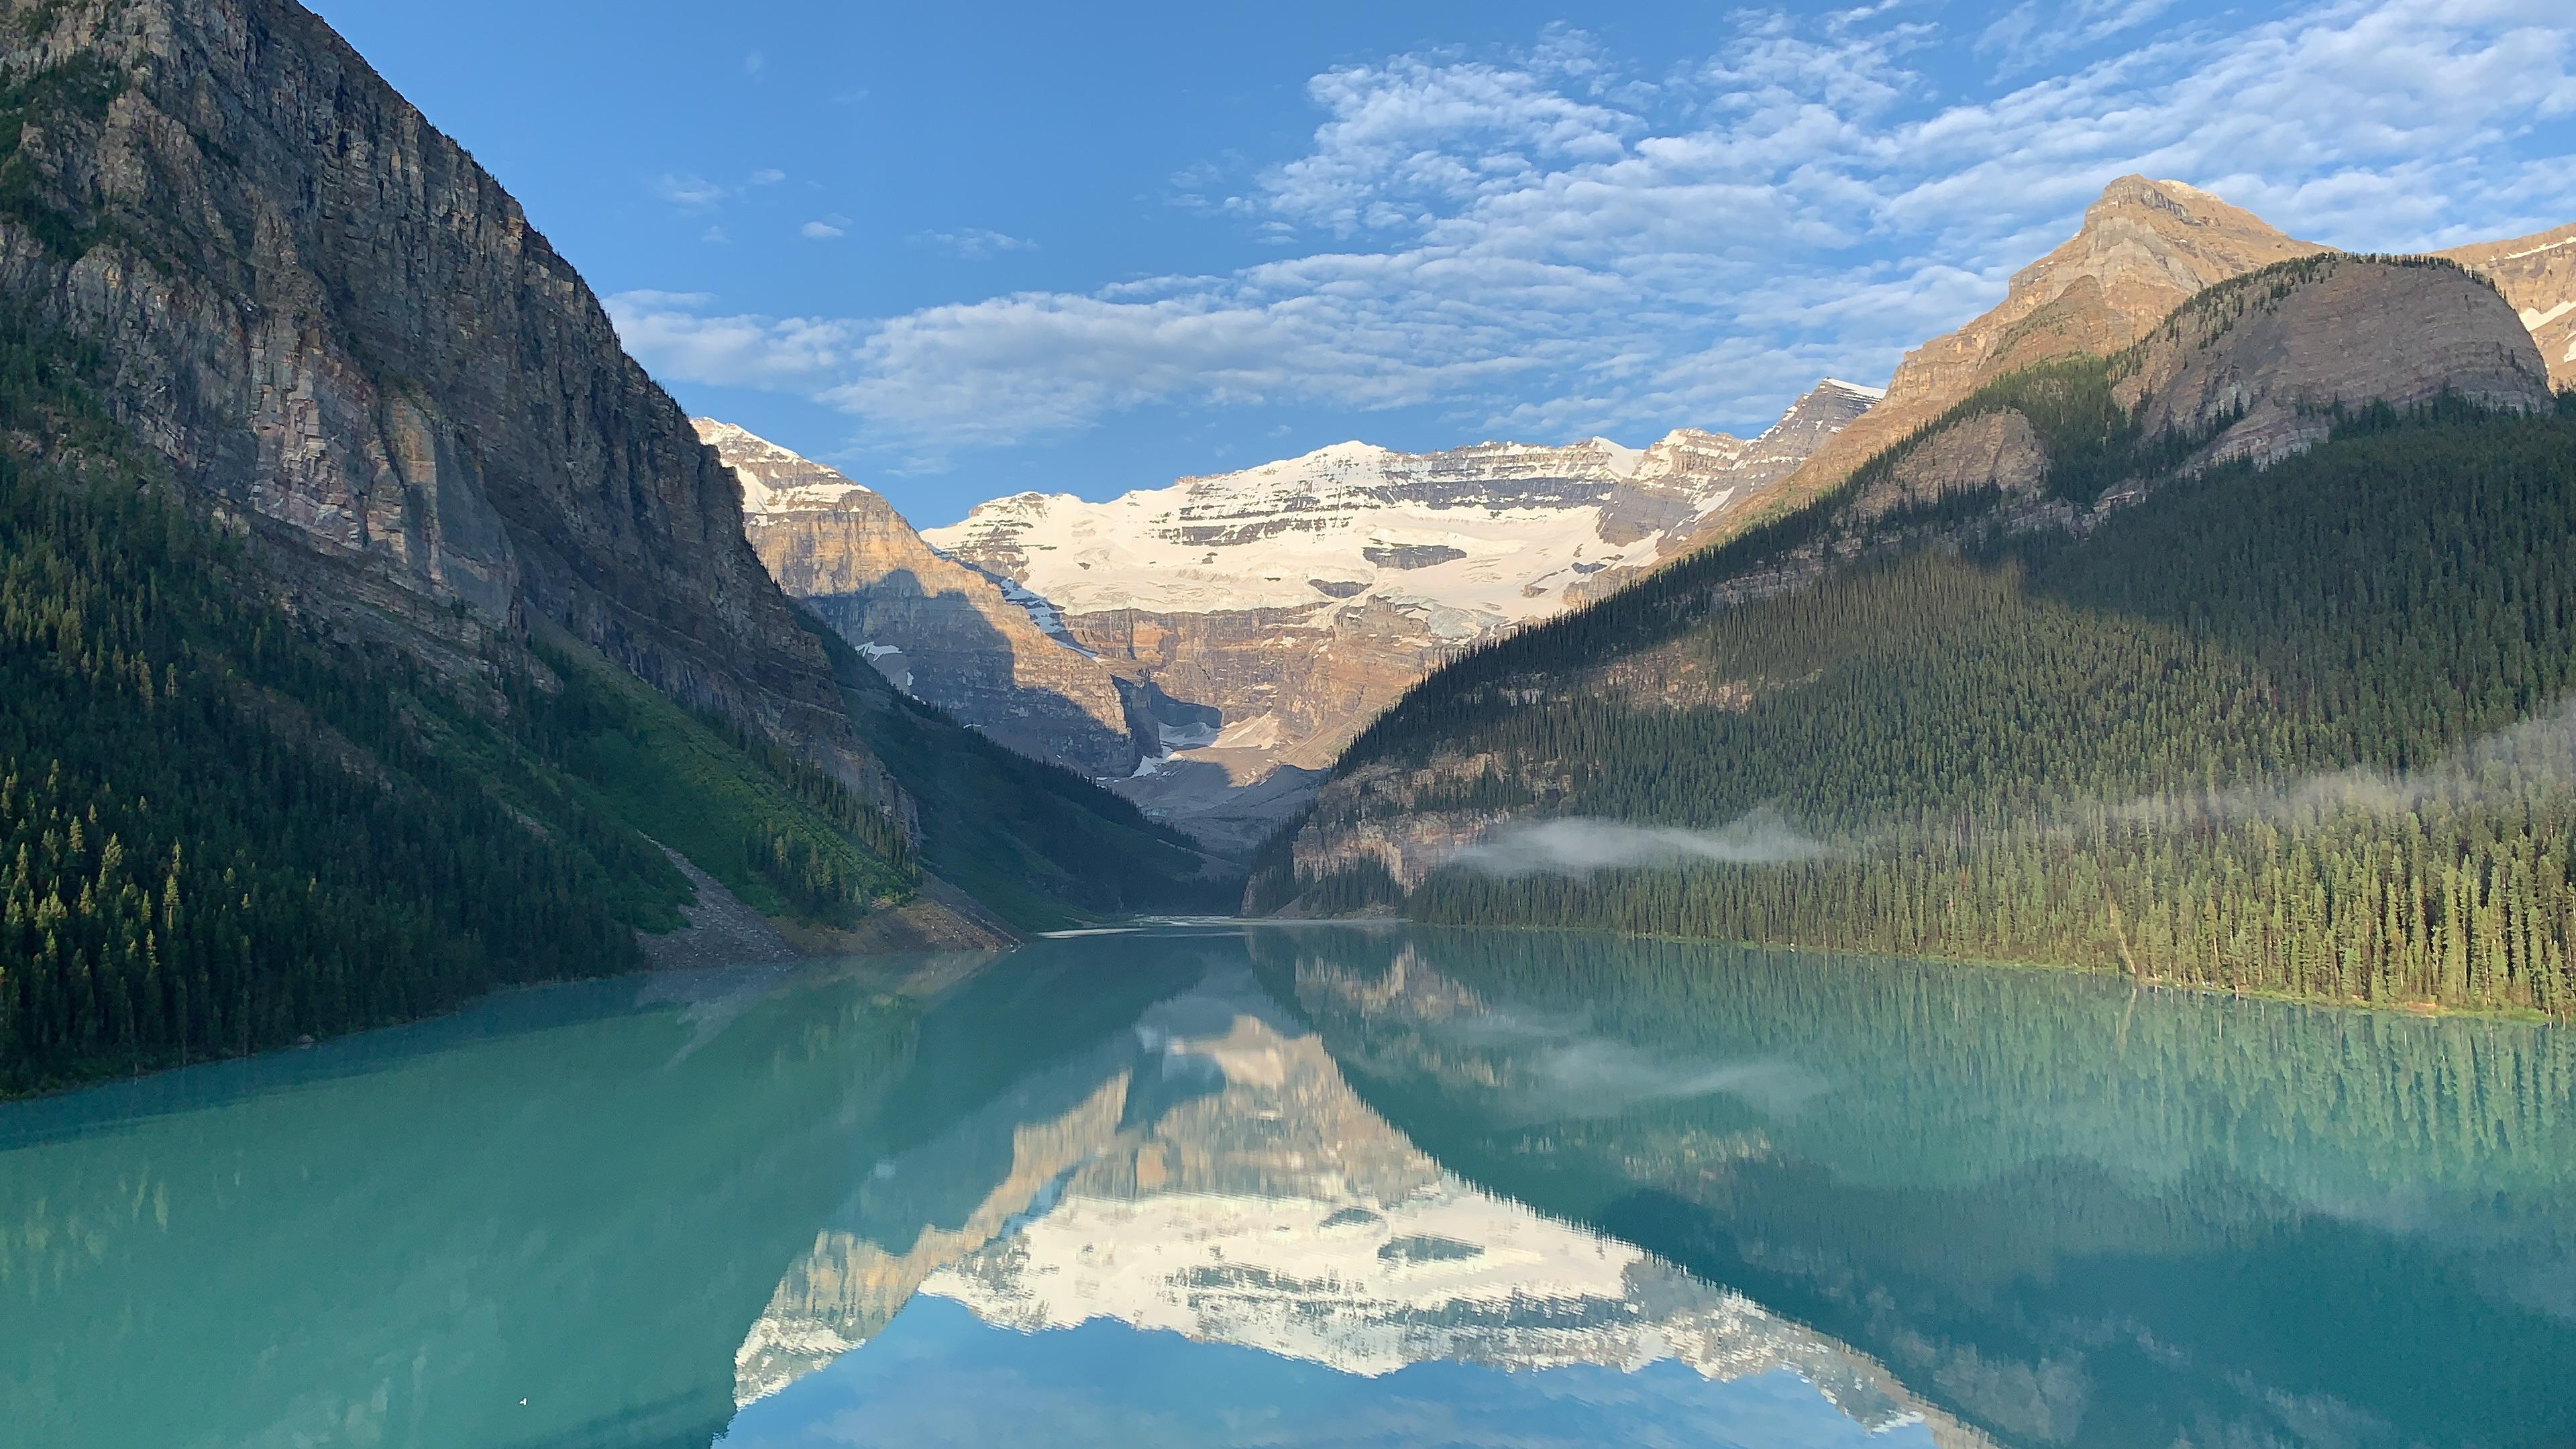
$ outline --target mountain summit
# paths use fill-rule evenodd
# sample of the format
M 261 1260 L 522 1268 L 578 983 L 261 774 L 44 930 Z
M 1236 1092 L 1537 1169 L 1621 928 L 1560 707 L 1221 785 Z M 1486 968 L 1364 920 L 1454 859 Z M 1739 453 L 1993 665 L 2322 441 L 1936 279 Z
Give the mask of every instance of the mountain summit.
M 2109 355 L 2140 339 L 2185 301 L 2211 284 L 2326 248 L 2290 237 L 2251 214 L 2187 183 L 2132 175 L 2113 180 L 2091 206 L 2075 236 L 2013 275 L 2004 302 L 1960 328 L 1911 351 L 1894 373 L 1882 404 L 1816 451 L 1763 503 L 1679 538 L 1665 557 L 1676 557 L 1816 495 L 1993 379 L 2041 361 L 2077 354 Z

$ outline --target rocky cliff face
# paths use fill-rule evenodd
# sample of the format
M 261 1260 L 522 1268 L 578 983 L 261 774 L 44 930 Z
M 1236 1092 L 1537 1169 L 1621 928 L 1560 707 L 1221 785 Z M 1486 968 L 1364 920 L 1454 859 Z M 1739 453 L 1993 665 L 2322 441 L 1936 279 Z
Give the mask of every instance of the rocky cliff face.
M 1654 560 L 1672 537 L 1744 505 L 1873 405 L 1875 391 L 1827 381 L 1755 440 L 1683 429 L 1642 450 L 1596 439 L 1560 449 L 1495 443 L 1417 456 L 1351 443 L 1243 472 L 1192 479 L 1098 504 L 1036 493 L 996 501 L 924 537 L 944 553 L 1020 590 L 1035 619 L 1070 636 L 1150 704 L 1140 730 L 1159 743 L 1120 790 L 1218 847 L 1247 848 L 1304 802 L 1309 782 L 1377 712 L 1459 648 L 1589 599 L 1592 583 Z
M 2521 321 L 2532 334 L 2548 366 L 2553 386 L 2560 390 L 2576 389 L 2576 223 L 2522 238 L 2454 249 L 2437 254 L 2489 279 L 2517 310 Z
M 1117 676 L 1060 630 L 1049 632 L 1037 620 L 1045 615 L 1006 595 L 1004 583 L 933 551 L 884 498 L 831 470 L 734 426 L 700 418 L 694 426 L 742 482 L 744 523 L 753 548 L 776 582 L 862 651 L 891 682 L 1026 755 L 1051 760 L 1095 777 L 1130 775 L 1141 757 Z
M 2208 463 L 2248 457 L 2266 463 L 2313 445 L 2331 431 L 2330 407 L 2381 403 L 2407 408 L 2448 392 L 2479 406 L 2508 411 L 2540 411 L 2551 403 L 2550 378 L 2531 332 L 2493 287 L 2453 264 L 2438 261 L 2398 263 L 2322 254 L 2273 267 L 2201 293 L 2146 339 L 2113 396 L 2134 411 L 2149 437 L 2174 433 L 2196 438 L 2224 426 L 2201 456 Z
M 592 642 L 667 692 L 804 742 L 836 736 L 837 700 L 825 662 L 745 542 L 734 483 L 667 396 L 626 356 L 596 298 L 489 174 L 430 125 L 318 19 L 288 0 L 6 0 L 0 75 L 22 124 L 0 186 L 0 299 L 22 324 L 97 344 L 113 369 L 105 401 L 219 516 L 262 540 L 263 556 L 301 609 L 420 649 L 549 620 Z

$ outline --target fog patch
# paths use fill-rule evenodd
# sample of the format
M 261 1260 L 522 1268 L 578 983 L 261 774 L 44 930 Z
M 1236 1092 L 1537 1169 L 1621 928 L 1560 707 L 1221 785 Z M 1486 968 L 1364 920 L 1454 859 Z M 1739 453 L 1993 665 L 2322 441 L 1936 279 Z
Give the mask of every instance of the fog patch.
M 2161 793 L 2111 807 L 2107 812 L 2113 820 L 2159 830 L 2260 821 L 2288 828 L 2312 827 L 2341 816 L 2395 817 L 2426 806 L 2518 805 L 2541 795 L 2576 788 L 2576 705 L 2473 741 L 2421 770 L 2401 772 L 2354 768 L 2244 788 Z
M 1454 856 L 1449 864 L 1505 879 L 1550 874 L 1571 876 L 1618 868 L 1666 868 L 1697 863 L 1775 864 L 1824 858 L 1838 852 L 1801 832 L 1775 810 L 1759 809 L 1720 829 L 1708 831 L 1637 825 L 1603 819 L 1575 817 L 1506 825 Z

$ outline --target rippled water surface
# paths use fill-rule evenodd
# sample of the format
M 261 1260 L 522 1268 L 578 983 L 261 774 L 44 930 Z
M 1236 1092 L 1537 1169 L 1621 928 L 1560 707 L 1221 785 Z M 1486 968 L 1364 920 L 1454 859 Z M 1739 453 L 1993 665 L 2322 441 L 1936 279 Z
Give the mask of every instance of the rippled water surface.
M 640 978 L 512 994 L 425 1026 L 0 1109 L 0 1444 L 38 1446 L 1490 1445 L 2576 1447 L 2576 1043 L 2565 1030 L 2497 1021 L 2431 1021 L 2154 993 L 2088 978 L 1534 934 L 1181 928 L 1044 943 L 1004 958 L 913 958 Z

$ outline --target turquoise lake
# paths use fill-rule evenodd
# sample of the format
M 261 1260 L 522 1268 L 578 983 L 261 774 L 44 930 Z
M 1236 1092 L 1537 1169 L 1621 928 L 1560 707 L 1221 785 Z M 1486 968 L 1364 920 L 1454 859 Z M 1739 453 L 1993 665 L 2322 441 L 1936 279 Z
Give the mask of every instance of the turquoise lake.
M 2359 1013 L 2151 991 L 2081 976 L 1540 934 L 1182 926 L 1041 942 L 1007 956 L 886 958 L 648 976 L 511 993 L 437 1022 L 0 1108 L 0 1444 L 48 1449 L 226 1446 L 1621 1445 L 2576 1449 L 2576 1036 L 2557 1026 Z

